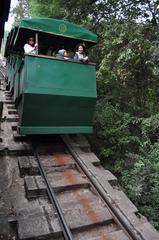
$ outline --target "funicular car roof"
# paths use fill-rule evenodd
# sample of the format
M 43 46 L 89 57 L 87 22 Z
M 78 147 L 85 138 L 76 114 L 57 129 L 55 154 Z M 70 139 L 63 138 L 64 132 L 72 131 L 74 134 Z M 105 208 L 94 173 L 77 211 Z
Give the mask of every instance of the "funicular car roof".
M 20 52 L 23 51 L 23 47 L 26 41 L 30 36 L 34 36 L 36 32 L 38 33 L 40 37 L 44 40 L 45 44 L 49 44 L 47 43 L 51 41 L 56 49 L 60 48 L 60 46 L 64 46 L 69 49 L 74 49 L 76 45 L 80 42 L 84 42 L 85 43 L 87 48 L 91 47 L 97 43 L 97 35 L 86 29 L 78 25 L 69 22 L 64 20 L 60 20 L 51 18 L 29 18 L 27 19 L 23 19 L 19 25 L 19 26 L 12 30 L 9 36 L 9 39 L 7 39 L 7 43 L 5 53 L 6 51 L 6 56 L 8 55 L 10 51 L 16 52 Z
M 97 41 L 97 35 L 96 35 L 90 31 L 78 25 L 71 23 L 67 21 L 49 18 L 34 18 L 30 19 L 23 19 L 20 24 L 19 27 L 20 28 L 24 28 L 33 30 L 38 31 L 40 31 L 56 35 L 58 35 L 66 37 L 73 38 L 85 41 L 88 41 L 96 43 Z

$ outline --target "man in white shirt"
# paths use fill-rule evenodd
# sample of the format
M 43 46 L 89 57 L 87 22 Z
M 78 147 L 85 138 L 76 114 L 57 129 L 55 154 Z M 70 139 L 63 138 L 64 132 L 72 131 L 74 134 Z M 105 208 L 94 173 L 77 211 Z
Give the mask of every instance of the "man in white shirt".
M 32 54 L 36 54 L 37 44 L 34 44 L 34 40 L 33 37 L 29 37 L 29 39 L 28 39 L 26 44 L 24 46 L 24 53 Z

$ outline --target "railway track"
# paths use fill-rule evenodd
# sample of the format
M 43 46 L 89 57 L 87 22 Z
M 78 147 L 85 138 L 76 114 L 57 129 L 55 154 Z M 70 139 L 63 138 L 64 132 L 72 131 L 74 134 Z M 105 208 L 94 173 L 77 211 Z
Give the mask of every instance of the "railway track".
M 117 183 L 117 179 L 108 171 L 103 169 L 98 158 L 91 152 L 89 144 L 84 136 L 80 135 L 46 136 L 34 136 L 30 137 L 22 136 L 17 133 L 18 125 L 18 115 L 14 106 L 10 92 L 0 93 L 5 95 L 4 100 L 3 115 L 1 125 L 1 137 L 0 154 L 6 168 L 7 182 L 3 188 L 4 197 L 3 201 L 9 202 L 5 215 L 9 233 L 5 233 L 5 228 L 2 235 L 9 234 L 11 239 L 64 239 L 87 240 L 127 240 L 131 239 L 136 240 L 155 240 L 159 239 L 159 235 L 152 226 L 148 223 L 147 219 L 140 215 L 135 207 L 121 190 Z
M 3 66 L 0 60 L 0 79 L 4 80 L 3 79 L 5 78 L 6 74 L 6 67 Z

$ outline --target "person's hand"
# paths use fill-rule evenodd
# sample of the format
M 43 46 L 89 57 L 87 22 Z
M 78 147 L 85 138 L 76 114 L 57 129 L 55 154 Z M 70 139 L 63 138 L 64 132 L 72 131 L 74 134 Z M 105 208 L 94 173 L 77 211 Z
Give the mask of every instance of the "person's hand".
M 86 62 L 88 61 L 88 56 L 87 56 L 83 58 L 83 61 Z
M 36 42 L 34 46 L 35 48 L 39 46 L 38 45 Z

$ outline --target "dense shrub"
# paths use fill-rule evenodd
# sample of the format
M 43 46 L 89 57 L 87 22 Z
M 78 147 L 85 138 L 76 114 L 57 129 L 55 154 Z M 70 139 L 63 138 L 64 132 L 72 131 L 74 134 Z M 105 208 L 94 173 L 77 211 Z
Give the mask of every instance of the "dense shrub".
M 140 145 L 140 141 L 137 135 L 138 133 L 138 129 L 139 121 L 136 117 L 132 117 L 130 114 L 121 112 L 118 106 L 114 106 L 107 102 L 107 100 L 99 100 L 96 107 L 96 112 L 94 121 L 96 136 L 95 134 L 95 139 L 96 143 L 94 144 L 102 160 L 104 165 L 116 162 L 116 168 L 119 162 L 124 164 L 124 159 L 129 152 L 137 153 Z
M 123 168 L 121 182 L 128 195 L 139 209 L 142 214 L 146 215 L 156 228 L 159 229 L 159 210 L 158 212 L 159 206 L 159 143 L 155 143 L 155 144 L 151 146 L 149 151 L 145 152 L 144 156 L 143 154 L 136 156 L 130 156 L 133 158 L 137 158 L 137 160 L 132 168 L 125 170 Z
M 141 213 L 148 217 L 148 218 L 158 230 L 159 228 L 159 216 L 158 212 L 159 206 L 159 133 L 159 113 L 148 118 L 139 118 L 131 116 L 130 114 L 121 112 L 118 106 L 113 106 L 105 100 L 100 100 L 97 104 L 97 108 L 94 122 L 95 126 L 95 134 L 94 138 L 91 138 L 92 142 L 96 149 L 99 156 L 102 160 L 103 165 L 111 169 L 118 178 L 122 187 L 130 198 L 139 209 Z

